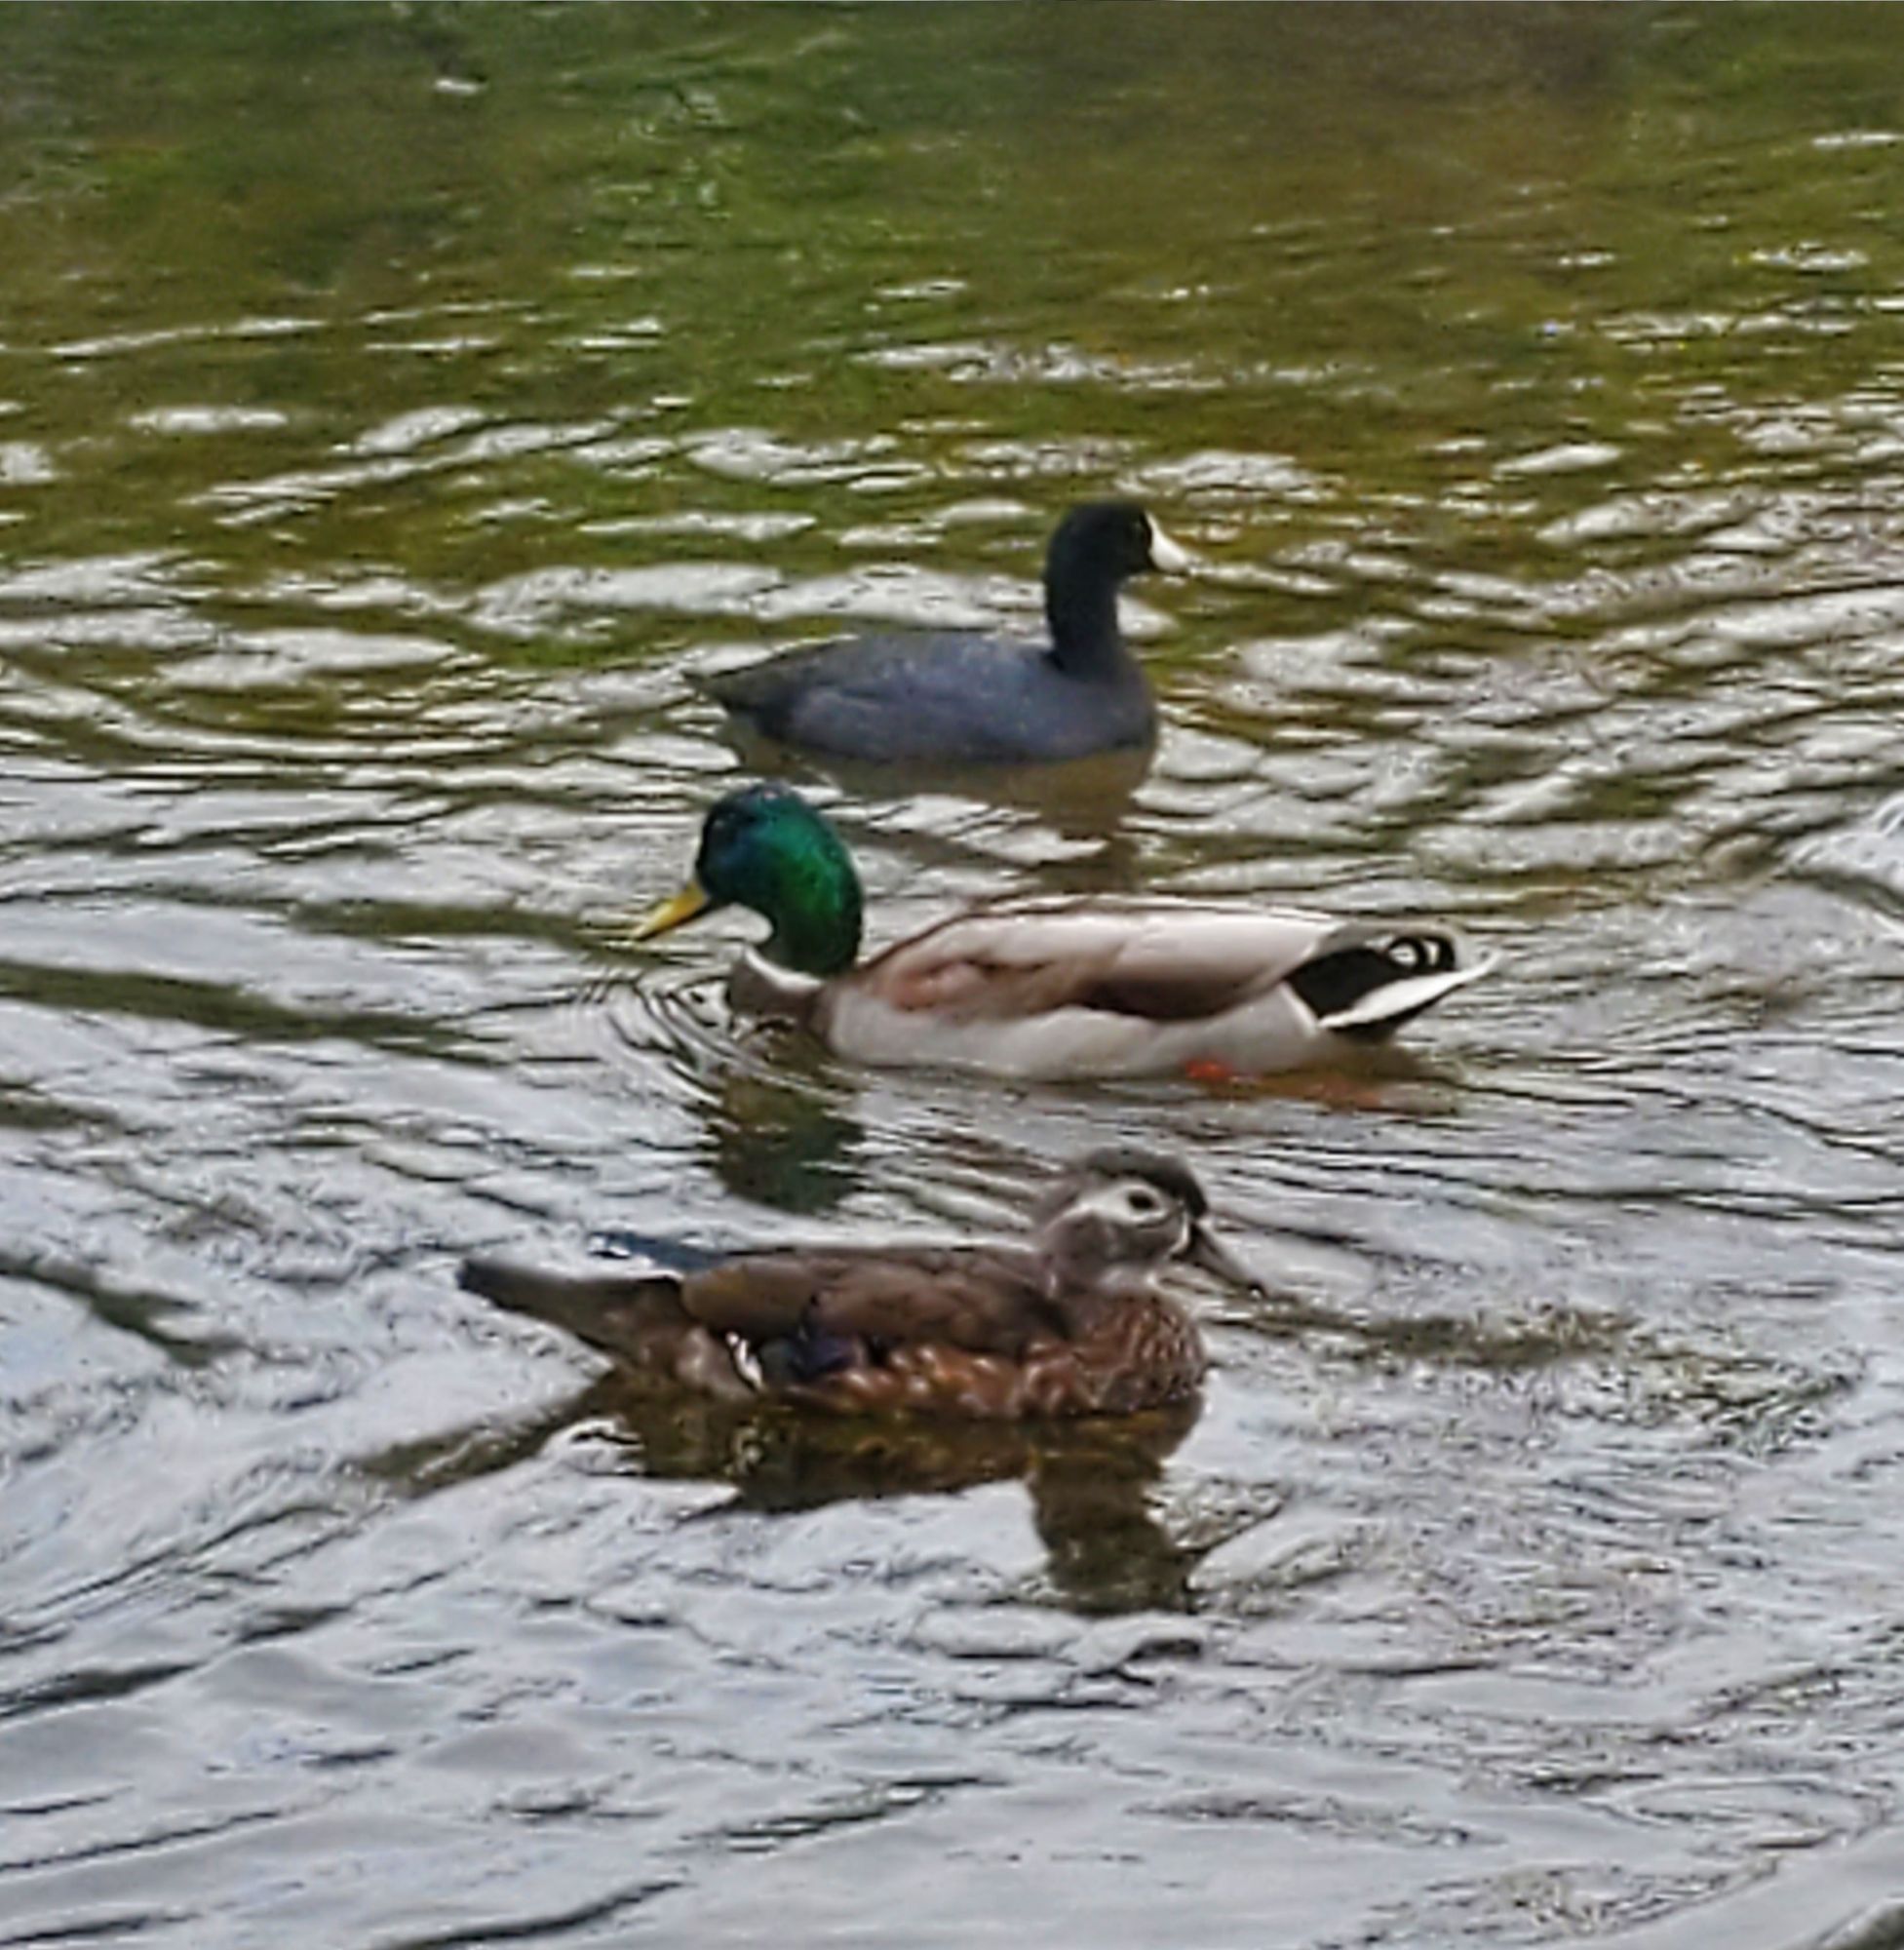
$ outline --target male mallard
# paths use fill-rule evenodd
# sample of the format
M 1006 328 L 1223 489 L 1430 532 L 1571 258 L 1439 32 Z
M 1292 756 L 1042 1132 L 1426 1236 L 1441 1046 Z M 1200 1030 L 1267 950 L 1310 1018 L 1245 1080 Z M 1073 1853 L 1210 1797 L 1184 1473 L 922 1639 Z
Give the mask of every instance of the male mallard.
M 693 1269 L 556 1275 L 479 1257 L 462 1264 L 461 1284 L 508 1308 L 554 1323 L 623 1361 L 704 1393 L 736 1400 L 761 1396 L 842 1413 L 898 1412 L 996 1420 L 1137 1413 L 1191 1396 L 1207 1365 L 1195 1322 L 1153 1284 L 1164 1265 L 1182 1259 L 1257 1292 L 1261 1290 L 1213 1230 L 1201 1184 L 1176 1157 L 1117 1147 L 1095 1151 L 1069 1168 L 1039 1208 L 1029 1243 L 782 1247 L 716 1259 Z
M 760 784 L 726 795 L 707 814 L 692 880 L 636 926 L 633 939 L 652 937 L 732 902 L 761 914 L 773 929 L 761 949 L 746 949 L 729 993 L 743 1010 L 799 1021 L 837 1054 L 875 1065 L 929 1064 L 1031 1078 L 1125 1077 L 1188 1070 L 1255 1073 L 1303 1067 L 1378 1041 L 1485 971 L 1446 929 L 1339 919 L 1316 913 L 1178 899 L 1029 898 L 983 905 L 930 927 L 856 965 L 862 935 L 862 888 L 848 853 L 833 827 L 790 787 Z
M 1190 558 L 1135 502 L 1109 501 L 1076 506 L 1063 518 L 1049 544 L 1044 580 L 1049 644 L 964 631 L 851 639 L 796 651 L 711 681 L 709 690 L 728 711 L 767 736 L 839 758 L 877 761 L 1011 764 L 1068 760 L 1103 752 L 1147 746 L 1155 736 L 1155 706 L 1148 682 L 1121 640 L 1116 589 L 1125 578 L 1148 569 L 1182 571 Z

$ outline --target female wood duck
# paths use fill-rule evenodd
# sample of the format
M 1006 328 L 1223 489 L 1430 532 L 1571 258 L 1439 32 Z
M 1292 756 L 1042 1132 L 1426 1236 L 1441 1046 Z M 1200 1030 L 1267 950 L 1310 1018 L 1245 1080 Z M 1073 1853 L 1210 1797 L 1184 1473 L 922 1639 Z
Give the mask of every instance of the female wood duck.
M 874 1065 L 928 1065 L 1045 1079 L 1268 1072 L 1327 1062 L 1389 1037 L 1402 1026 L 1486 971 L 1446 928 L 1347 921 L 1321 914 L 1179 899 L 1030 898 L 982 906 L 932 926 L 856 965 L 862 935 L 862 889 L 847 850 L 830 824 L 792 789 L 769 783 L 730 793 L 708 812 L 692 879 L 634 928 L 641 941 L 731 903 L 754 910 L 772 925 L 764 945 L 747 950 L 729 985 L 730 999 L 745 1012 L 796 1020 L 837 1054 Z
M 552 1322 L 622 1361 L 704 1394 L 737 1401 L 764 1397 L 839 1413 L 905 1413 L 990 1420 L 1135 1414 L 1193 1396 L 1207 1362 L 1195 1322 L 1154 1286 L 1164 1266 L 1182 1259 L 1257 1292 L 1262 1290 L 1213 1230 L 1201 1184 L 1176 1157 L 1117 1147 L 1095 1151 L 1069 1168 L 1037 1211 L 1028 1243 L 789 1247 L 735 1254 L 689 1269 L 560 1275 L 477 1257 L 462 1264 L 461 1284 L 507 1308 Z
M 732 714 L 768 737 L 836 758 L 874 761 L 1017 765 L 1063 760 L 1151 744 L 1156 730 L 1155 702 L 1147 680 L 1122 641 L 1117 616 L 1117 585 L 1143 570 L 1183 571 L 1191 560 L 1135 502 L 1106 501 L 1073 508 L 1063 518 L 1050 542 L 1043 578 L 1049 642 L 1043 644 L 975 632 L 940 632 L 852 639 L 793 652 L 711 682 L 710 692 Z

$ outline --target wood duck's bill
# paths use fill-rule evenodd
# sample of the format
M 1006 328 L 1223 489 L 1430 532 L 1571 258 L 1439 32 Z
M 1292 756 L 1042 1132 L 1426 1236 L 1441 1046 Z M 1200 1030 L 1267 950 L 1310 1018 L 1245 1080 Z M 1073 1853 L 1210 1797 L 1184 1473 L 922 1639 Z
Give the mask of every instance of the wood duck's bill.
M 1223 1283 L 1233 1286 L 1258 1300 L 1268 1299 L 1268 1289 L 1259 1275 L 1238 1258 L 1205 1217 L 1193 1222 L 1183 1257 L 1189 1264 L 1209 1273 Z

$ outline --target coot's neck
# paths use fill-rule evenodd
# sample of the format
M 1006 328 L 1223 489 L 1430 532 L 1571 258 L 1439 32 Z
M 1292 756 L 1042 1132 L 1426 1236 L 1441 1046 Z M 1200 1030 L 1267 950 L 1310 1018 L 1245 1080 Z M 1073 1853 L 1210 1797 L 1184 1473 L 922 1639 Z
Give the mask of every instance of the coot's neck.
M 1070 553 L 1061 535 L 1053 544 L 1045 574 L 1045 607 L 1056 665 L 1070 677 L 1103 679 L 1134 668 L 1118 627 L 1117 580 L 1099 564 Z

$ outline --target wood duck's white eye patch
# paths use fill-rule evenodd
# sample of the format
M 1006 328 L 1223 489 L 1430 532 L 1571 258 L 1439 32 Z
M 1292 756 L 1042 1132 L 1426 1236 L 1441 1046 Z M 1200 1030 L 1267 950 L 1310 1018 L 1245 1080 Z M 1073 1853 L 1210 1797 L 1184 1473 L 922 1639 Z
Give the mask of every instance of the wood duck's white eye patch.
M 1178 1202 L 1145 1180 L 1127 1180 L 1097 1188 L 1077 1197 L 1066 1208 L 1069 1215 L 1078 1217 L 1098 1217 L 1116 1226 L 1142 1229 L 1154 1228 L 1177 1208 Z

